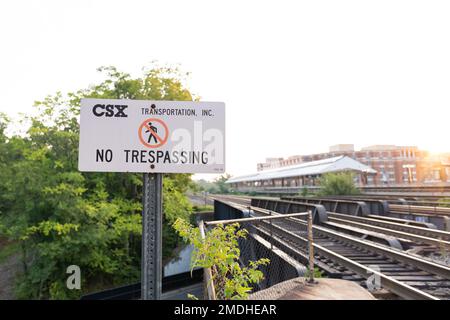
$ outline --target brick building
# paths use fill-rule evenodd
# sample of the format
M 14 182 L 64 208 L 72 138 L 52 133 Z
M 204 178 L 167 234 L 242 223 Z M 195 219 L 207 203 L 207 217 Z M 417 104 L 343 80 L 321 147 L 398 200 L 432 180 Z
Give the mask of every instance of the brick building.
M 268 158 L 265 163 L 261 163 L 257 164 L 257 171 L 279 168 L 338 156 L 347 156 L 364 164 L 376 170 L 377 174 L 368 178 L 367 185 L 380 185 L 384 184 L 395 185 L 450 182 L 450 154 L 442 154 L 438 156 L 432 156 L 426 151 L 421 150 L 415 146 L 376 145 L 363 148 L 358 151 L 354 151 L 354 145 L 350 144 L 338 144 L 330 147 L 329 152 L 309 155 L 298 155 L 285 158 Z

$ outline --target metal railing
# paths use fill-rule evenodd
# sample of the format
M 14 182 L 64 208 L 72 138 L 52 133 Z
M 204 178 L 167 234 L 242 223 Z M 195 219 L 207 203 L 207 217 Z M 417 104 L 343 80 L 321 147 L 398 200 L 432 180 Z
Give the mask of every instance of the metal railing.
M 216 300 L 216 296 L 211 267 L 208 268 L 204 268 L 204 274 L 205 292 L 204 296 L 208 298 L 208 300 Z M 204 222 L 202 219 L 199 224 L 199 228 L 202 239 L 204 240 L 206 236 Z
M 199 227 L 202 238 L 205 239 L 207 234 L 207 228 L 219 225 L 224 225 L 228 224 L 239 223 L 242 228 L 244 224 L 250 227 L 262 222 L 266 222 L 270 223 L 274 220 L 295 218 L 306 217 L 307 223 L 308 255 L 308 265 L 309 269 L 307 282 L 314 283 L 314 255 L 313 232 L 313 220 L 312 211 L 307 212 L 305 212 L 286 214 L 279 214 L 274 212 L 274 215 L 234 219 L 207 221 L 200 221 Z M 221 284 L 216 281 L 215 280 L 214 268 L 204 268 L 205 297 L 209 300 L 223 299 Z M 275 248 L 269 239 L 270 246 L 268 244 L 269 251 L 273 253 L 276 251 L 278 255 L 284 256 L 284 259 L 291 259 L 282 250 Z M 277 270 L 284 274 L 285 274 L 287 270 Z M 247 250 L 254 253 L 254 248 Z M 268 285 L 275 284 L 272 280 Z M 248 242 L 248 239 L 241 240 Z M 241 259 L 241 261 L 248 259 L 248 257 L 245 259 Z M 276 266 L 281 269 L 279 265 Z

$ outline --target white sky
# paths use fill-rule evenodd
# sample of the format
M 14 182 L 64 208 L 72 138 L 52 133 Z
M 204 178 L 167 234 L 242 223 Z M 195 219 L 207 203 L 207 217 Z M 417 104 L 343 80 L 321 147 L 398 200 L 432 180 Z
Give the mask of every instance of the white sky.
M 236 175 L 256 171 L 256 162 L 262 162 L 267 157 L 326 152 L 331 144 L 354 143 L 357 148 L 372 144 L 394 144 L 415 145 L 433 152 L 450 151 L 449 127 L 450 119 L 450 1 L 444 1 L 243 1 L 61 1 L 15 1 L 0 1 L 0 69 L 1 111 L 13 116 L 20 112 L 31 112 L 33 102 L 59 90 L 65 92 L 87 87 L 100 79 L 96 67 L 113 64 L 123 71 L 139 76 L 141 68 L 156 60 L 163 64 L 180 64 L 183 70 L 192 72 L 188 87 L 205 101 L 225 101 L 227 110 L 227 172 Z

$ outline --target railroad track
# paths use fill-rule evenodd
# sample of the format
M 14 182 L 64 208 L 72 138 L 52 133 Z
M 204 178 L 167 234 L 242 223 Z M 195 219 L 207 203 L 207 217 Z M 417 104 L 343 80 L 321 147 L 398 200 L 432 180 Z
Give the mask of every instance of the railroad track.
M 450 208 L 446 207 L 427 206 L 411 205 L 390 204 L 389 206 L 390 212 L 394 213 L 405 214 L 428 215 L 433 215 L 446 217 L 450 217 Z
M 369 215 L 365 217 L 355 216 L 331 212 L 327 212 L 328 220 L 321 223 L 321 225 L 347 234 L 366 238 L 368 240 L 383 244 L 388 244 L 393 247 L 428 258 L 439 263 L 445 263 L 449 260 L 450 254 L 450 232 L 415 225 L 413 221 L 395 218 L 391 218 L 375 215 Z M 219 196 L 218 199 L 232 202 L 249 207 L 251 203 L 258 207 L 262 207 L 266 209 L 273 209 L 266 200 L 268 198 L 254 198 L 262 201 L 251 201 L 251 198 L 239 196 Z M 270 201 L 278 201 L 275 197 Z M 287 211 L 281 213 L 293 213 Z
M 366 217 L 361 217 L 327 211 L 327 213 L 330 220 L 335 221 L 339 220 L 339 222 L 360 227 L 366 229 L 380 232 L 400 237 L 404 237 L 413 241 L 417 241 L 419 244 L 426 243 L 433 245 L 440 245 L 442 240 L 446 246 L 448 244 L 444 242 L 450 241 L 450 232 L 429 228 L 418 226 L 413 221 L 405 219 L 392 218 L 374 215 L 370 215 Z M 213 197 L 213 199 L 229 201 L 240 205 L 249 206 L 251 205 L 251 198 L 244 196 L 237 196 L 222 195 Z M 421 236 L 416 238 L 415 235 Z M 272 198 L 275 200 L 278 198 Z
M 367 288 L 366 278 L 379 279 L 382 287 L 405 299 L 450 299 L 450 268 L 421 258 L 368 241 L 353 237 L 343 233 L 320 226 L 314 226 L 314 236 L 315 264 L 329 276 L 354 281 Z M 290 218 L 283 221 L 263 222 L 253 228 L 258 234 L 301 262 L 306 264 L 307 258 L 307 241 L 305 237 L 305 222 L 294 218 Z M 256 207 L 250 207 L 255 215 L 278 214 L 271 211 Z M 229 205 L 246 209 L 245 200 L 239 200 L 242 204 L 229 203 Z
M 384 200 L 393 203 L 403 204 L 405 203 L 409 204 L 424 205 L 427 203 L 431 206 L 438 206 L 442 205 L 442 201 L 447 197 L 443 196 L 407 196 L 399 194 L 397 195 L 393 194 L 387 195 L 373 195 L 363 194 L 361 195 L 349 195 L 345 196 L 341 195 L 331 196 L 323 196 L 322 198 L 334 199 L 351 200 L 357 200 L 361 201 L 368 200 Z
M 366 229 L 405 238 L 420 243 L 425 243 L 433 245 L 437 245 L 444 244 L 448 245 L 450 240 L 450 233 L 445 231 L 415 226 L 403 222 L 403 223 L 377 219 L 373 217 L 360 217 L 331 212 L 328 212 L 328 216 L 329 220 L 360 227 Z
M 245 196 L 224 195 L 223 195 L 211 195 L 210 198 L 214 200 L 224 201 L 236 203 L 240 205 L 250 205 L 251 201 L 251 197 Z M 277 199 L 279 198 L 275 198 L 273 199 Z
M 426 193 L 433 196 L 449 193 L 450 191 L 450 185 L 444 185 L 440 186 L 407 186 L 409 187 L 397 186 L 384 187 L 366 186 L 361 188 L 364 193 L 371 194 L 388 193 L 386 194 L 392 193 L 396 193 L 400 194 L 404 193 L 408 195 L 414 195 L 416 194 L 420 196 L 419 192 L 420 193 Z
M 375 215 L 368 215 L 363 217 L 331 212 L 327 212 L 328 221 L 322 220 L 321 225 L 346 233 L 362 236 L 379 243 L 384 243 L 388 242 L 391 246 L 428 257 L 440 263 L 448 263 L 450 255 L 450 232 L 434 229 L 427 224 L 427 227 L 423 227 L 422 224 L 417 225 L 414 221 Z M 299 201 L 269 200 L 262 198 L 254 198 L 251 202 L 254 206 L 269 209 L 280 208 L 279 213 L 293 213 L 288 208 L 295 203 L 300 203 Z
M 314 226 L 314 247 L 316 264 L 320 263 L 324 271 L 333 276 L 357 282 L 367 288 L 366 279 L 373 275 L 378 275 L 381 286 L 404 298 L 411 299 L 450 299 L 450 268 L 424 260 L 372 243 L 321 227 Z M 290 222 L 282 221 L 274 221 L 271 225 L 265 222 L 266 239 L 273 239 L 275 234 L 278 246 L 282 243 L 289 245 L 293 248 L 302 251 L 305 255 L 307 243 L 305 231 L 299 231 L 299 225 L 305 226 L 305 223 L 292 218 Z M 263 211 L 253 208 L 260 216 Z

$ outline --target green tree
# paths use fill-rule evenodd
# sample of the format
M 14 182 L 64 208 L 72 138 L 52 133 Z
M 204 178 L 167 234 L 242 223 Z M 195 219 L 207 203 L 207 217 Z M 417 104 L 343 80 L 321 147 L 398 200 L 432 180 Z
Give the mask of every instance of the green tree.
M 307 197 L 309 195 L 309 191 L 307 187 L 305 185 L 305 188 L 304 186 L 299 194 L 303 197 Z
M 205 191 L 209 193 L 218 193 L 218 189 L 217 185 L 213 182 L 207 181 L 203 179 L 199 179 L 201 180 L 195 181 L 195 183 L 197 187 L 197 192 L 201 192 Z
M 228 174 L 224 174 L 214 180 L 214 184 L 215 184 L 217 188 L 217 192 L 221 194 L 225 194 L 230 193 L 230 186 L 225 182 L 232 176 Z
M 82 97 L 165 100 L 193 100 L 192 94 L 182 85 L 186 76 L 177 69 L 155 67 L 145 71 L 141 77 L 135 78 L 112 67 L 99 68 L 106 80 L 87 88 L 64 95 L 59 92 L 35 103 L 37 115 L 25 116 L 19 123 L 11 124 L 5 115 L 0 115 L 0 233 L 21 244 L 24 273 L 18 281 L 17 297 L 39 299 L 52 298 L 56 299 L 77 298 L 83 293 L 138 280 L 140 273 L 140 255 L 142 178 L 140 174 L 110 173 L 82 173 L 77 170 L 79 127 L 79 104 Z M 168 257 L 180 239 L 170 225 L 179 217 L 188 218 L 192 211 L 191 205 L 184 194 L 192 184 L 190 174 L 168 174 L 164 176 L 163 220 L 163 241 L 164 255 Z M 82 270 L 82 290 L 68 290 L 65 285 L 67 266 L 77 264 Z M 23 135 L 6 136 L 5 131 L 10 124 L 26 129 Z
M 320 179 L 320 187 L 319 195 L 355 195 L 360 193 L 359 189 L 355 186 L 353 173 L 347 172 L 343 172 L 339 173 L 328 173 L 323 175 Z
M 225 174 L 218 177 L 211 182 L 203 179 L 193 182 L 196 186 L 196 191 L 206 191 L 210 193 L 212 193 L 225 194 L 230 193 L 231 188 L 230 187 L 226 182 L 232 176 L 228 174 Z
M 438 205 L 442 207 L 450 207 L 450 198 L 442 198 L 442 199 L 438 201 Z

